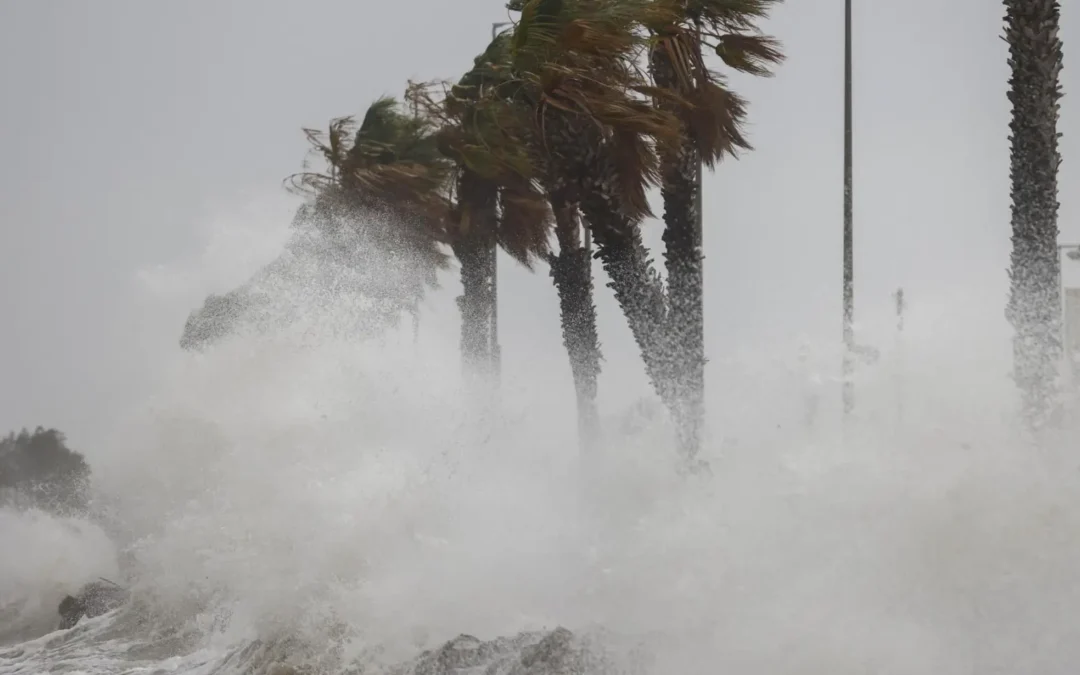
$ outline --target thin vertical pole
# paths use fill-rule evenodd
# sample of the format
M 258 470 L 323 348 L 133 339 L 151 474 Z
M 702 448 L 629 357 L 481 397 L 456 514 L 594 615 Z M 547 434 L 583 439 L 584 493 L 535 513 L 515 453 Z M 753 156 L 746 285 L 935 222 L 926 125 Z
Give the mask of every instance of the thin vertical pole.
M 695 256 L 703 257 L 703 159 L 699 152 L 696 168 L 696 185 L 695 208 L 696 212 L 695 237 Z M 704 331 L 704 264 L 698 260 L 695 260 L 701 275 L 697 282 L 699 286 L 698 294 L 701 305 L 699 309 L 701 314 L 697 327 L 700 332 L 695 338 L 696 343 L 705 351 Z M 704 407 L 705 377 L 702 375 L 699 391 L 694 394 L 701 397 L 697 404 Z M 700 27 L 699 25 L 697 44 L 700 51 Z M 704 353 L 699 355 L 704 359 Z M 702 433 L 699 428 L 696 433 Z
M 853 236 L 853 169 L 852 96 L 852 0 L 845 0 L 844 104 L 844 175 L 843 250 L 843 339 L 844 343 L 843 366 L 843 406 L 845 417 L 854 410 L 854 385 L 852 380 L 853 370 L 854 337 L 853 328 L 854 303 Z
M 690 405 L 689 413 L 693 436 L 693 449 L 698 453 L 704 441 L 703 437 L 705 421 L 705 375 L 703 371 L 705 362 L 704 291 L 704 265 L 701 259 L 703 255 L 703 159 L 699 152 L 695 168 L 696 172 L 695 219 L 695 232 L 694 263 L 698 272 L 696 283 L 699 306 L 694 309 L 696 328 L 693 343 L 701 350 L 692 356 L 701 362 L 692 362 L 690 382 L 694 385 L 694 390 L 689 391 L 690 397 L 682 405 Z M 700 50 L 700 27 L 697 41 Z M 695 456 L 691 460 L 701 463 Z M 702 372 L 696 372 L 700 367 Z
M 896 364 L 897 421 L 902 423 L 904 410 L 904 395 L 903 378 L 905 365 L 903 347 L 904 315 L 906 307 L 905 298 L 903 289 L 899 288 L 895 294 L 897 325 L 896 350 L 897 355 Z

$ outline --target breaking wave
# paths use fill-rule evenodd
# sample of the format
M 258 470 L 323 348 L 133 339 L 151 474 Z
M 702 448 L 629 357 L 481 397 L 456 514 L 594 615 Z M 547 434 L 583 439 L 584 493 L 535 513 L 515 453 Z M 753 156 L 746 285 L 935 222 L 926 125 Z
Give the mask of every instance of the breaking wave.
M 846 427 L 839 423 L 836 349 L 807 340 L 712 358 L 709 375 L 710 475 L 685 478 L 676 469 L 666 418 L 643 389 L 641 406 L 608 415 L 605 442 L 594 456 L 579 456 L 568 367 L 539 354 L 529 368 L 567 375 L 508 383 L 491 406 L 478 406 L 461 392 L 455 327 L 436 321 L 415 341 L 406 325 L 378 339 L 351 339 L 345 331 L 319 329 L 360 310 L 345 297 L 324 298 L 302 324 L 241 331 L 202 351 L 164 358 L 157 393 L 120 422 L 109 445 L 89 454 L 97 497 L 85 519 L 60 519 L 37 512 L 0 511 L 7 548 L 0 557 L 0 673 L 186 673 L 357 672 L 541 672 L 537 654 L 570 635 L 618 672 L 901 673 L 1072 672 L 1080 649 L 1080 502 L 1072 428 L 1039 449 L 1015 429 L 1007 331 L 1000 320 L 1000 299 L 942 294 L 910 313 L 901 340 L 888 317 L 870 320 L 861 333 L 880 347 L 880 357 L 859 372 L 857 414 Z M 54 631 L 58 598 L 101 576 L 131 588 L 132 603 L 66 631 Z

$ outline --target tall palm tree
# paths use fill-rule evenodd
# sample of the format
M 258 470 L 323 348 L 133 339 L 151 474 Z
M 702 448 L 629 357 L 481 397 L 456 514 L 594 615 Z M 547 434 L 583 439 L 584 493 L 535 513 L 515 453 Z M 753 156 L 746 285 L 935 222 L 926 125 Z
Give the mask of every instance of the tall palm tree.
M 600 432 L 597 401 L 601 354 L 596 321 L 596 309 L 593 298 L 592 259 L 591 252 L 582 242 L 583 229 L 579 209 L 563 191 L 549 196 L 554 214 L 558 253 L 549 254 L 548 259 L 551 275 L 560 300 L 560 317 L 564 344 L 569 358 L 575 388 L 580 436 L 583 446 L 588 450 L 598 441 Z
M 1062 44 L 1059 37 L 1060 9 L 1057 0 L 1005 0 L 1005 39 L 1009 46 L 1011 74 L 1008 96 L 1012 104 L 1011 139 L 1012 221 L 1011 292 L 1006 315 L 1014 327 L 1014 376 L 1022 392 L 1024 418 L 1036 429 L 1046 423 L 1056 405 L 1056 377 L 1062 352 L 1060 300 L 1060 260 L 1057 248 L 1057 173 L 1061 160 L 1058 148 L 1057 124 L 1062 93 L 1059 78 L 1062 65 Z
M 383 98 L 372 103 L 358 129 L 349 117 L 332 120 L 327 133 L 312 129 L 304 130 L 314 152 L 322 157 L 326 167 L 318 171 L 306 170 L 287 178 L 288 187 L 311 198 L 298 209 L 293 225 L 297 230 L 284 253 L 240 287 L 222 295 L 210 295 L 201 309 L 191 314 L 180 341 L 183 348 L 194 348 L 225 336 L 238 321 L 272 321 L 281 319 L 273 313 L 273 285 L 295 273 L 290 262 L 298 258 L 315 260 L 314 268 L 324 268 L 328 260 L 357 272 L 350 279 L 350 289 L 372 301 L 359 329 L 374 335 L 397 322 L 404 311 L 415 312 L 426 290 L 436 285 L 438 271 L 448 266 L 449 259 L 440 246 L 447 240 L 446 225 L 449 203 L 444 193 L 451 166 L 439 153 L 430 128 L 402 113 L 393 99 Z
M 499 247 L 528 269 L 532 270 L 536 261 L 548 256 L 552 218 L 546 199 L 532 180 L 505 163 L 510 154 L 490 148 L 487 128 L 492 122 L 476 104 L 489 88 L 497 87 L 501 81 L 498 63 L 505 51 L 505 36 L 497 36 L 475 60 L 473 67 L 437 98 L 432 95 L 433 84 L 410 84 L 408 96 L 418 114 L 422 114 L 436 127 L 439 149 L 455 168 L 455 203 L 451 214 L 450 243 L 461 264 L 463 292 L 460 302 L 463 317 L 462 344 L 476 371 L 492 375 L 499 356 L 491 339 L 496 313 L 494 250 Z
M 504 114 L 507 110 L 524 111 L 516 108 L 515 92 L 520 88 L 508 65 L 510 35 L 503 33 L 475 60 L 473 68 L 439 100 L 420 95 L 426 110 L 442 122 L 445 153 L 461 165 L 464 175 L 481 175 L 498 187 L 503 198 L 501 230 L 505 249 L 513 238 L 521 239 L 515 257 L 529 265 L 528 253 L 547 259 L 559 297 L 562 329 L 575 386 L 580 434 L 583 446 L 589 448 L 598 438 L 597 385 L 601 357 L 596 327 L 596 313 L 592 297 L 591 255 L 582 244 L 582 227 L 577 205 L 569 199 L 565 190 L 553 189 L 530 159 L 523 129 L 514 125 L 515 119 Z M 558 251 L 548 251 L 549 222 L 553 214 Z M 415 91 L 426 92 L 426 86 Z
M 675 346 L 673 382 L 677 403 L 674 412 L 683 452 L 692 457 L 698 453 L 704 421 L 704 338 L 701 171 L 703 161 L 710 169 L 723 157 L 751 147 L 741 129 L 747 113 L 744 100 L 728 88 L 721 74 L 709 68 L 703 56 L 703 46 L 716 53 L 730 70 L 761 76 L 771 75 L 769 68 L 784 58 L 775 39 L 761 35 L 755 25 L 780 0 L 656 0 L 655 6 L 643 14 L 644 26 L 653 37 L 648 57 L 657 106 L 679 117 L 682 136 L 673 151 L 661 155 L 661 190 L 664 206 L 664 254 L 667 277 L 670 341 Z
M 638 29 L 653 4 L 644 0 L 527 0 L 516 5 L 522 13 L 514 34 L 512 63 L 518 87 L 514 93 L 525 141 L 550 191 L 578 206 L 597 246 L 597 253 L 642 355 L 647 375 L 664 404 L 675 412 L 678 401 L 673 379 L 676 345 L 672 344 L 666 290 L 642 241 L 640 221 L 651 214 L 646 196 L 647 188 L 660 182 L 658 153 L 675 152 L 680 136 L 678 116 L 655 105 L 645 96 L 654 88 L 635 62 L 648 45 Z
M 464 164 L 482 172 L 500 185 L 504 195 L 510 195 L 519 212 L 508 214 L 506 232 L 525 236 L 532 250 L 547 259 L 559 298 L 561 326 L 575 388 L 580 434 L 583 446 L 589 447 L 598 439 L 597 385 L 601 358 L 592 285 L 591 257 L 582 240 L 583 229 L 578 208 L 566 188 L 556 185 L 530 161 L 524 129 L 507 124 L 510 120 L 500 113 L 510 106 L 522 113 L 515 98 L 521 83 L 515 80 L 510 61 L 512 33 L 505 33 L 496 37 L 445 100 L 445 107 L 454 122 L 446 130 L 459 129 L 462 133 L 449 145 L 451 154 Z M 546 202 L 542 210 L 553 214 L 558 251 L 546 250 L 549 228 L 539 229 L 536 215 L 541 211 L 540 201 Z M 486 104 L 493 100 L 499 104 L 495 109 Z
M 752 20 L 769 2 L 679 2 L 675 0 L 521 0 L 509 6 L 522 12 L 515 34 L 513 65 L 521 84 L 516 96 L 530 112 L 532 147 L 551 184 L 577 202 L 596 240 L 599 256 L 640 349 L 649 379 L 679 427 L 679 446 L 689 466 L 695 466 L 701 428 L 704 354 L 702 323 L 700 234 L 697 230 L 697 164 L 703 156 L 710 164 L 739 147 L 748 147 L 739 127 L 745 112 L 742 101 L 724 87 L 720 76 L 706 67 L 700 55 L 700 44 L 710 44 L 732 68 L 760 74 L 780 57 L 774 41 L 751 33 Z M 639 222 L 650 213 L 644 190 L 659 183 L 665 196 L 667 288 L 656 271 L 641 238 Z M 637 62 L 643 52 L 651 58 L 650 76 L 641 72 Z

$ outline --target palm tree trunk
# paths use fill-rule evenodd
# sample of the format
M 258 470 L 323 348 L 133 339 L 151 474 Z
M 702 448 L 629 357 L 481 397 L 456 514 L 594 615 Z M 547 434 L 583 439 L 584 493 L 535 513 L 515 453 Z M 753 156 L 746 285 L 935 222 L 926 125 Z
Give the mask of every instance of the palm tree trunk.
M 703 259 L 701 247 L 700 216 L 700 187 L 701 155 L 689 128 L 684 123 L 681 142 L 676 153 L 661 158 L 661 192 L 663 200 L 665 229 L 663 234 L 665 267 L 667 272 L 669 319 L 672 344 L 678 347 L 672 355 L 674 361 L 673 384 L 676 402 L 673 410 L 681 452 L 692 462 L 699 452 L 704 421 L 704 369 L 705 365 L 703 291 Z M 664 48 L 660 46 L 651 52 L 651 69 L 656 86 L 678 92 L 679 85 L 675 71 Z
M 673 375 L 677 401 L 675 413 L 681 450 L 690 461 L 699 453 L 704 422 L 704 369 L 705 363 L 703 313 L 703 262 L 698 231 L 698 194 L 697 173 L 700 169 L 700 156 L 692 141 L 685 139 L 679 156 L 663 167 L 661 192 L 663 197 L 665 229 L 662 237 L 665 245 L 664 257 L 667 273 L 670 340 L 679 348 L 674 352 L 675 368 Z
M 580 224 L 577 207 L 560 198 L 553 198 L 552 203 L 556 224 L 556 234 L 559 245 L 559 254 L 549 256 L 552 277 L 559 296 L 561 321 L 564 342 L 569 358 L 576 392 L 579 432 L 582 448 L 588 450 L 594 446 L 600 436 L 597 407 L 597 384 L 601 357 L 596 324 L 596 310 L 593 300 L 593 287 L 590 252 L 582 247 L 579 236 Z
M 459 196 L 462 206 L 462 232 L 452 248 L 460 263 L 463 292 L 458 301 L 462 321 L 461 330 L 461 350 L 466 376 L 486 381 L 494 375 L 494 356 L 491 343 L 492 325 L 494 318 L 494 257 L 490 254 L 495 241 L 497 186 L 468 170 L 463 170 L 459 182 Z
M 1056 406 L 1056 378 L 1061 357 L 1060 259 L 1057 248 L 1057 172 L 1060 162 L 1057 127 L 1059 103 L 1062 94 L 1059 79 L 1062 62 L 1061 41 L 1058 37 L 1060 8 L 1057 0 L 1006 0 L 1005 38 L 1010 50 L 1009 64 L 1012 70 L 1008 95 L 1012 105 L 1011 138 L 1012 221 L 1011 292 L 1006 315 L 1014 327 L 1014 377 L 1021 390 L 1025 420 L 1037 430 L 1049 420 Z
M 454 246 L 454 252 L 460 263 L 460 275 L 463 291 L 458 300 L 458 305 L 461 316 L 461 349 L 464 371 L 471 376 L 481 373 L 488 358 L 488 349 L 489 341 L 487 335 L 488 318 L 485 300 L 485 249 L 480 241 L 463 241 Z
M 609 285 L 626 318 L 643 358 L 647 375 L 660 398 L 674 415 L 677 402 L 672 374 L 676 372 L 672 349 L 668 341 L 668 310 L 662 280 L 653 267 L 648 251 L 644 245 L 638 225 L 622 214 L 616 201 L 598 190 L 590 190 L 582 199 L 581 210 L 593 234 L 598 256 L 610 279 Z M 593 175 L 602 176 L 604 172 L 598 172 Z

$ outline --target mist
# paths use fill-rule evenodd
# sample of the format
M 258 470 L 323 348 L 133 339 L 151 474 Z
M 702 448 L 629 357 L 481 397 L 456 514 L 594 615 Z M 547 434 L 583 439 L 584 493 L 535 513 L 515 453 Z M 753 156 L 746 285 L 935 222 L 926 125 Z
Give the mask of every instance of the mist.
M 68 519 L 37 512 L 0 511 L 1 555 L 2 675 L 65 668 L 104 673 L 167 667 L 185 672 L 243 672 L 245 647 L 299 637 L 339 673 L 375 649 L 382 664 L 401 663 L 464 632 L 485 639 L 560 626 L 649 654 L 629 665 L 647 672 L 888 673 L 1071 672 L 1079 656 L 1080 516 L 1073 424 L 1037 449 L 1019 426 L 1005 303 L 1009 244 L 1006 67 L 998 3 L 918 0 L 899 6 L 863 3 L 856 17 L 856 295 L 858 339 L 881 353 L 856 374 L 856 413 L 845 427 L 840 416 L 841 8 L 788 2 L 764 28 L 782 39 L 789 59 L 773 79 L 732 81 L 750 101 L 752 152 L 705 177 L 708 475 L 680 476 L 665 414 L 648 387 L 630 332 L 608 289 L 598 283 L 603 441 L 590 457 L 578 452 L 571 375 L 558 330 L 558 302 L 545 268 L 532 274 L 501 256 L 499 311 L 504 374 L 497 407 L 478 411 L 462 393 L 453 272 L 424 301 L 417 335 L 407 321 L 378 340 L 348 334 L 364 309 L 352 299 L 280 282 L 277 311 L 303 306 L 303 321 L 242 329 L 209 349 L 186 353 L 177 344 L 186 317 L 207 295 L 235 288 L 283 250 L 297 201 L 278 188 L 305 152 L 299 128 L 354 111 L 412 78 L 452 76 L 467 65 L 503 11 L 501 2 L 291 5 L 240 0 L 163 7 L 115 0 L 89 8 L 73 3 L 0 7 L 0 78 L 12 104 L 0 111 L 3 190 L 0 310 L 14 319 L 0 347 L 0 430 L 41 423 L 66 430 L 94 468 L 93 518 Z M 99 577 L 120 579 L 137 593 L 135 607 L 83 624 L 58 644 L 48 634 L 58 598 Z M 1061 240 L 1080 241 L 1072 164 L 1077 114 L 1068 96 L 1062 109 Z M 909 300 L 903 331 L 898 333 L 891 294 L 901 287 Z M 1080 34 L 1080 12 L 1064 7 L 1064 41 Z M 645 223 L 647 241 L 659 246 L 660 225 Z M 1080 283 L 1079 265 L 1063 269 L 1066 285 Z M 1065 69 L 1066 92 L 1078 81 Z

